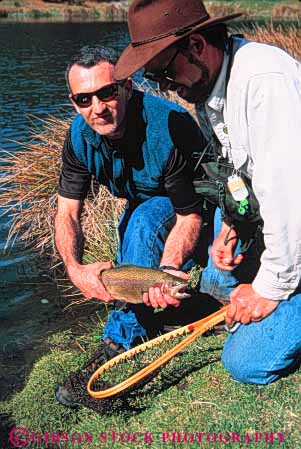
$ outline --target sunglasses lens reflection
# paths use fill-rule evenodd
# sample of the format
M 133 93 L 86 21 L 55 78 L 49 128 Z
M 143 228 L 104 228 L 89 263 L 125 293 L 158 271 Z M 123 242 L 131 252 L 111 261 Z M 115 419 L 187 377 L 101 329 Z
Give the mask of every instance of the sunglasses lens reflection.
M 118 85 L 116 84 L 111 84 L 113 85 L 106 86 L 101 89 L 95 93 L 99 100 L 104 101 L 104 102 L 112 100 L 116 95 L 118 91 Z
M 87 107 L 91 105 L 92 101 L 92 95 L 90 94 L 80 94 L 73 96 L 73 99 L 76 104 L 81 107 Z
M 94 95 L 101 101 L 106 102 L 113 100 L 117 96 L 118 92 L 118 85 L 119 84 L 115 83 L 110 85 L 102 87 L 102 88 L 95 92 L 91 93 L 80 93 L 72 96 L 73 101 L 77 104 L 77 106 L 84 108 L 86 107 L 90 107 L 92 103 L 92 99 Z

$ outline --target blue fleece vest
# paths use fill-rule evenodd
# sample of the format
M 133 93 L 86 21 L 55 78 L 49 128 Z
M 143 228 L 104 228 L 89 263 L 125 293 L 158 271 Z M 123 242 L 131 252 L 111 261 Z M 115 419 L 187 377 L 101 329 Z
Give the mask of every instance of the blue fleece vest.
M 113 150 L 107 147 L 102 136 L 89 127 L 80 114 L 76 116 L 71 125 L 71 139 L 74 153 L 78 159 L 99 182 L 107 187 L 113 195 L 127 199 L 134 202 L 142 202 L 154 196 L 165 195 L 163 179 L 164 170 L 171 152 L 174 148 L 174 144 L 170 135 L 168 126 L 169 116 L 172 111 L 187 112 L 179 106 L 164 99 L 147 94 L 143 94 L 142 101 L 142 108 L 137 109 L 136 114 L 142 114 L 143 121 L 146 125 L 144 140 L 141 145 L 141 155 L 144 163 L 137 167 L 133 165 L 126 169 L 124 155 L 124 149 L 118 148 Z M 135 132 L 134 128 L 131 132 Z

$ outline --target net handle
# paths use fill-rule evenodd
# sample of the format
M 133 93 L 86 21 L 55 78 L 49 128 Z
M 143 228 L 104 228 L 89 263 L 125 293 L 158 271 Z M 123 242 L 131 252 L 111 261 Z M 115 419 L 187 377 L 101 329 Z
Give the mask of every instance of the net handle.
M 104 364 L 95 371 L 89 380 L 87 386 L 87 390 L 90 396 L 94 398 L 101 399 L 115 395 L 135 384 L 143 379 L 155 370 L 165 363 L 190 344 L 200 335 L 204 333 L 212 327 L 224 320 L 229 306 L 224 306 L 220 310 L 198 321 L 192 323 L 153 339 L 118 355 Z M 185 334 L 190 333 L 186 338 L 148 365 L 127 379 L 112 387 L 101 391 L 96 391 L 91 388 L 93 384 L 102 374 L 123 361 L 132 357 L 137 354 L 153 347 L 172 338 Z

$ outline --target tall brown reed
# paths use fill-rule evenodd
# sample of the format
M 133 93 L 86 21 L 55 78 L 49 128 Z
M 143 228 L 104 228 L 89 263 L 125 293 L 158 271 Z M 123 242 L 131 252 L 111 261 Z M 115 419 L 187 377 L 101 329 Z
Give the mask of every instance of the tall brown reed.
M 0 160 L 3 176 L 1 180 L 1 205 L 13 219 L 9 235 L 9 240 L 17 235 L 27 246 L 48 254 L 53 254 L 53 219 L 56 208 L 56 188 L 60 171 L 60 155 L 65 133 L 69 125 L 68 121 L 61 121 L 50 117 L 45 121 L 38 121 L 31 131 L 31 139 L 26 143 L 14 142 L 19 146 L 19 150 L 12 153 L 5 152 Z
M 270 23 L 264 26 L 260 26 L 255 23 L 250 27 L 242 26 L 240 30 L 244 35 L 248 39 L 258 42 L 274 45 L 286 51 L 299 61 L 301 60 L 301 30 L 300 26 L 294 25 L 287 26 L 279 24 L 277 26 L 272 23 Z

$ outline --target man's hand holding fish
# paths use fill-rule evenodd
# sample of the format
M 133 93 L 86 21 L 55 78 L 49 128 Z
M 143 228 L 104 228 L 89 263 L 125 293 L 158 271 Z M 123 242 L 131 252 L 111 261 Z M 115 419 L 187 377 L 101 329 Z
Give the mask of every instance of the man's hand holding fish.
M 155 286 L 154 287 L 150 287 L 148 292 L 143 293 L 143 301 L 147 306 L 151 306 L 154 308 L 165 308 L 171 305 L 175 307 L 179 307 L 181 302 L 181 301 L 172 296 L 167 293 L 161 287 Z M 165 272 L 178 277 L 186 281 L 190 278 L 186 273 L 178 270 L 167 270 L 166 268 Z

